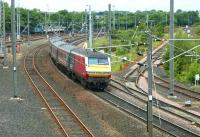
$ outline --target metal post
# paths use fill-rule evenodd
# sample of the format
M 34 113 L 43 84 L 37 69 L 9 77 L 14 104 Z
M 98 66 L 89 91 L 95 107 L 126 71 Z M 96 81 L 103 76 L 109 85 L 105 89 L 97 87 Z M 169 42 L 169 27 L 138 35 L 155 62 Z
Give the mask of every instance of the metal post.
M 135 29 L 137 25 L 136 22 L 136 14 L 135 16 Z
M 60 34 L 60 28 L 61 30 L 60 21 L 60 13 L 59 16 L 59 36 Z
M 74 20 L 72 20 L 72 37 L 74 34 Z
M 148 33 L 148 53 L 147 57 L 148 69 L 148 105 L 147 109 L 148 113 L 148 124 L 147 126 L 149 134 L 149 137 L 153 137 L 153 126 L 152 122 L 153 122 L 152 105 L 152 98 L 153 100 L 152 93 L 152 72 L 153 74 L 152 69 L 152 38 L 151 34 Z
M 118 28 L 120 31 L 120 19 L 119 18 L 120 14 L 119 12 L 117 20 L 118 22 Z
M 18 28 L 19 28 L 18 25 L 19 27 L 18 21 L 19 23 L 18 19 L 19 21 L 19 15 L 18 17 L 19 13 L 18 15 L 19 9 L 19 7 L 17 7 L 17 14 L 16 12 L 17 16 L 17 28 L 16 26 L 17 32 L 17 40 L 19 39 L 19 35 L 18 35 L 19 33 Z
M 17 38 L 19 41 L 20 37 L 20 13 L 19 4 L 18 2 L 17 13 Z
M 86 27 L 85 25 L 86 29 L 85 27 L 86 33 L 86 37 L 87 49 L 88 47 L 88 27 L 87 29 L 88 22 L 87 13 L 87 9 L 85 9 L 85 23 Z
M 127 10 L 126 13 L 126 32 L 127 30 L 127 26 L 128 28 L 127 23 Z
M 113 30 L 115 30 L 115 11 L 113 8 Z M 113 7 L 114 8 L 114 4 Z
M 84 14 L 82 14 L 81 24 L 82 28 L 84 24 Z
M 120 15 L 121 15 L 120 13 L 118 18 L 119 26 L 119 31 L 121 28 L 120 19 Z
M 6 65 L 6 52 L 5 37 L 5 11 L 4 2 L 1 0 L 0 1 L 0 51 L 3 56 L 4 56 L 4 60 L 3 63 L 4 67 L 2 68 L 7 68 Z
M 47 12 L 45 12 L 45 34 L 47 38 Z
M 149 19 L 148 12 L 146 16 L 146 20 L 147 30 L 149 27 Z
M 170 60 L 170 88 L 169 95 L 172 96 L 174 95 L 174 60 L 172 58 L 174 58 L 174 40 L 173 42 L 174 34 L 174 0 L 170 0 L 170 38 L 171 40 L 169 41 L 170 45 L 170 59 L 171 59 L 173 60 Z
M 17 69 L 16 62 L 16 28 L 15 24 L 16 26 L 15 15 L 15 0 L 11 0 L 11 21 L 12 37 L 12 46 L 13 62 L 13 91 L 14 93 L 13 98 L 16 98 L 17 97 L 16 92 L 16 67 Z
M 28 20 L 28 45 L 30 45 L 30 18 L 29 20 L 30 16 L 29 11 L 28 12 L 28 18 L 27 16 Z
M 19 30 L 18 28 L 19 32 L 19 36 L 21 39 L 21 14 L 20 16 L 21 12 L 19 8 Z
M 92 18 L 91 15 L 92 17 L 91 12 L 91 5 L 89 5 L 89 48 L 92 48 Z
M 3 25 L 3 3 L 2 5 L 3 1 L 1 0 L 0 1 L 0 54 L 3 54 L 4 45 L 3 44 L 3 39 L 4 41 L 3 34 L 3 27 L 2 29 Z
M 5 40 L 6 36 L 5 27 L 5 11 L 4 2 L 2 3 L 3 5 L 2 4 L 3 8 L 3 38 L 4 52 L 4 62 L 3 63 L 6 68 L 7 66 L 7 56 L 6 47 Z
M 104 12 L 103 26 L 104 26 L 104 32 L 107 30 L 107 25 L 106 25 L 107 24 L 107 20 L 106 20 L 106 12 Z M 106 27 L 105 27 L 106 26 Z
M 108 18 L 108 32 L 109 36 L 108 34 L 109 40 L 109 48 L 110 46 L 109 50 L 110 54 L 112 53 L 112 49 L 111 48 L 112 45 L 111 32 L 112 34 L 111 29 L 111 4 L 108 5 L 109 11 L 108 15 L 109 13 Z
M 96 30 L 98 31 L 100 26 L 99 23 L 98 19 L 96 17 Z M 95 16 L 96 16 L 96 15 L 95 14 Z M 95 30 L 95 29 L 94 28 L 94 30 Z

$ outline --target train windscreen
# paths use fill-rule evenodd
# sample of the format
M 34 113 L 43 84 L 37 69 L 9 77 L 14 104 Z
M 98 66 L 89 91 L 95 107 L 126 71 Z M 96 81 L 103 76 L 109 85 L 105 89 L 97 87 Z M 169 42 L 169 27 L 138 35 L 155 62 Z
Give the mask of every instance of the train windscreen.
M 91 65 L 109 65 L 108 58 L 89 58 L 88 60 L 88 64 Z

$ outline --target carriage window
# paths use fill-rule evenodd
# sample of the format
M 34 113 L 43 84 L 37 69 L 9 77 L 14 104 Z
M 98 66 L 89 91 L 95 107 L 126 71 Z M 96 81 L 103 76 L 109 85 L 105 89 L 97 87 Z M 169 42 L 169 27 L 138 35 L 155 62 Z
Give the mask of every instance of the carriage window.
M 106 65 L 110 64 L 108 63 L 108 59 L 106 58 L 99 58 L 101 59 L 93 58 L 89 58 L 88 60 L 88 64 L 91 65 Z

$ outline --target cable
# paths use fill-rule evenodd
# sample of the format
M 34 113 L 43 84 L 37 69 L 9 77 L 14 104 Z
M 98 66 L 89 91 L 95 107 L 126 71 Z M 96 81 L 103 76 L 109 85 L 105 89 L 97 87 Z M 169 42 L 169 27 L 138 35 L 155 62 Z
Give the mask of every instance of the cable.
M 186 51 L 170 59 L 163 62 L 161 63 L 164 64 L 179 57 L 180 56 L 191 51 L 196 48 L 200 47 L 200 45 L 198 45 L 194 47 L 189 50 Z
M 135 31 L 132 37 L 132 40 L 134 38 L 136 33 L 137 33 L 138 27 L 139 26 L 137 26 Z
M 152 67 L 153 80 L 154 88 L 156 95 L 155 93 L 156 100 L 156 104 L 158 112 L 159 121 L 160 123 L 160 128 L 162 123 L 161 122 L 161 117 L 159 105 L 157 94 L 158 94 L 157 91 L 156 85 L 155 82 L 155 77 L 153 71 L 154 73 L 154 67 Z
M 169 43 L 169 39 L 167 43 L 167 44 L 171 46 L 175 46 L 174 47 L 181 50 L 185 52 L 187 50 L 182 49 L 178 47 L 173 44 Z M 150 33 L 150 34 L 152 37 L 157 39 L 158 40 L 163 40 L 163 39 L 156 36 Z M 178 40 L 189 40 L 187 39 L 172 39 L 177 41 Z M 200 40 L 200 39 L 189 39 L 192 40 Z M 190 52 L 188 52 L 192 54 L 194 53 Z M 148 33 L 147 31 L 146 33 Z

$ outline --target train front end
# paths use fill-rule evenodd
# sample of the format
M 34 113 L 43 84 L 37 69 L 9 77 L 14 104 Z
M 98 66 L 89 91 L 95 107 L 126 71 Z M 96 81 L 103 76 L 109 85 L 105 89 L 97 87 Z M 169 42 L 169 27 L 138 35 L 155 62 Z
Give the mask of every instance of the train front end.
M 88 81 L 89 85 L 98 89 L 102 89 L 106 88 L 110 80 L 111 76 L 111 62 L 109 57 L 101 55 L 102 56 L 97 56 L 87 57 L 85 61 L 86 63 L 87 83 Z

